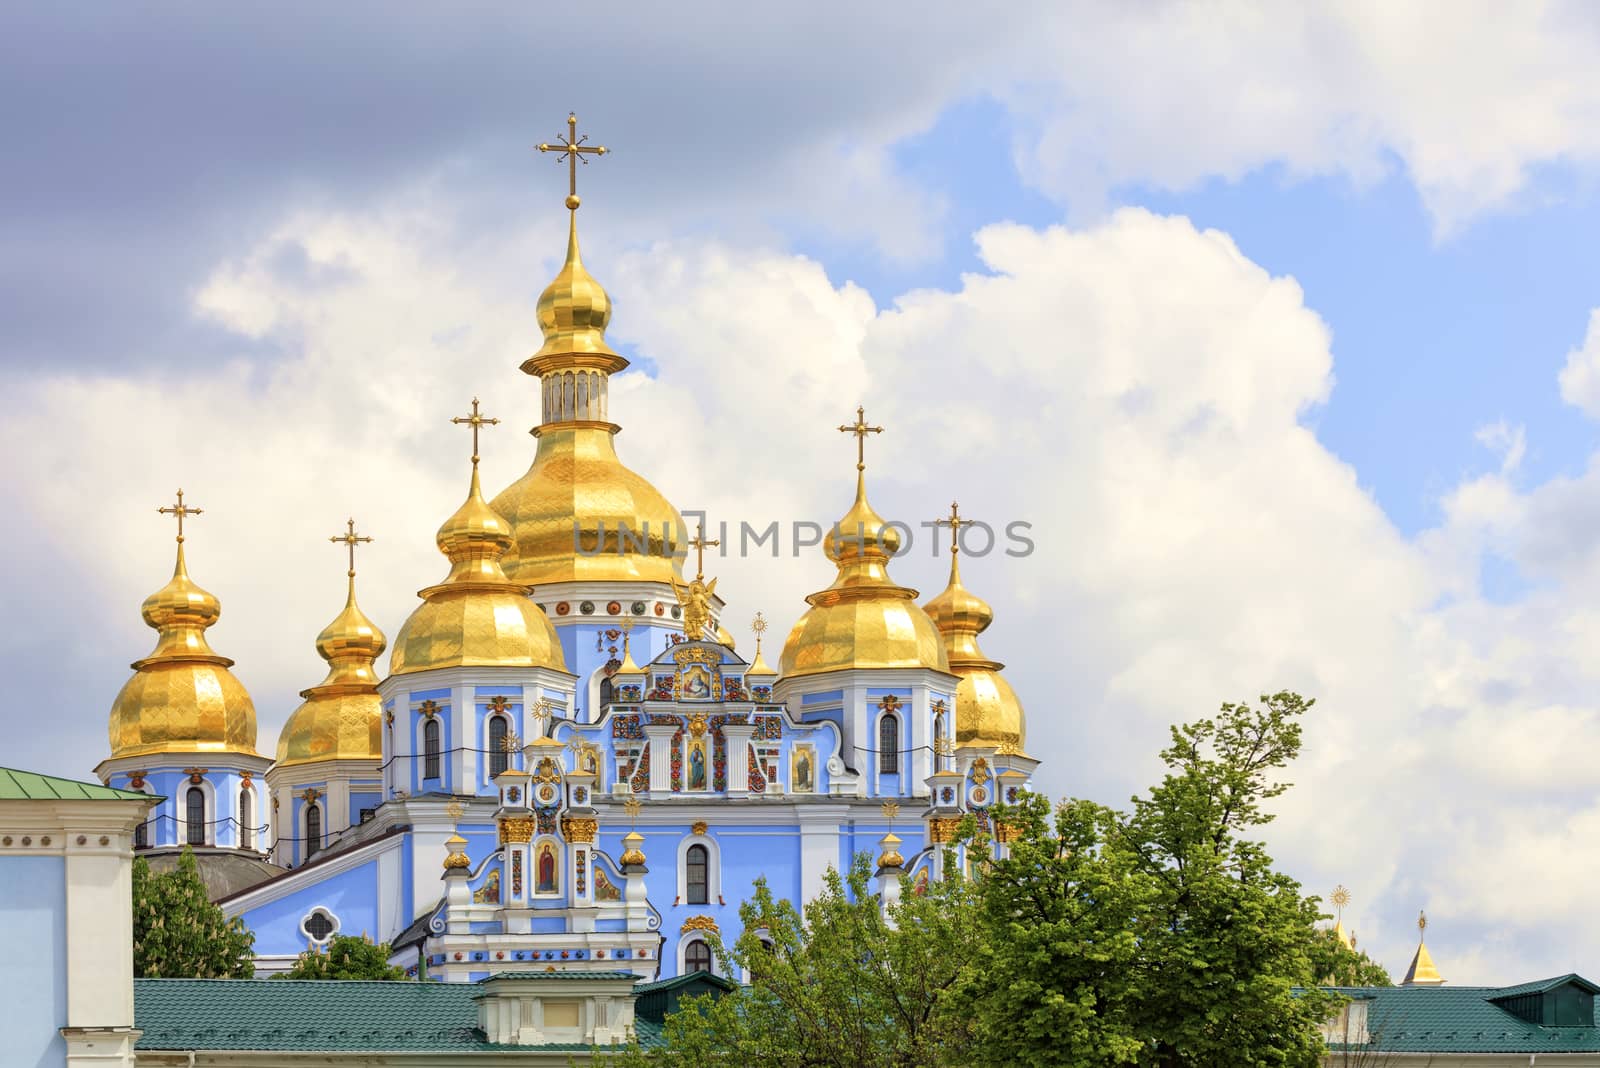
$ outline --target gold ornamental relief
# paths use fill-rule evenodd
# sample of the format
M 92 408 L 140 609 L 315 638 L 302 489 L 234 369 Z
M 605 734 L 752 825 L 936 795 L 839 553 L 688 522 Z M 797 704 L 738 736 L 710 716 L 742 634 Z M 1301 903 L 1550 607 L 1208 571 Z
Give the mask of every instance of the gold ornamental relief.
M 530 842 L 535 830 L 535 819 L 523 817 L 509 817 L 499 820 L 499 839 L 501 844 L 525 844 Z
M 570 843 L 594 843 L 597 833 L 597 818 L 565 817 L 560 822 L 562 836 Z
M 680 930 L 680 935 L 695 930 L 701 930 L 716 933 L 720 933 L 718 925 L 710 915 L 696 915 L 686 918 Z
M 930 841 L 936 844 L 942 844 L 953 840 L 960 823 L 960 817 L 935 817 L 929 821 L 929 833 Z

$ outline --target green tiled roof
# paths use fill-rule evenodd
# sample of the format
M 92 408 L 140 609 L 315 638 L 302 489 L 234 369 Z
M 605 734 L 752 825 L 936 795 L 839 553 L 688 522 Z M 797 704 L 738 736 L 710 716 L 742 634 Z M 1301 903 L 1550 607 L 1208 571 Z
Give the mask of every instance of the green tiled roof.
M 160 800 L 151 795 L 18 770 L 0 767 L 0 800 Z
M 556 1043 L 535 1047 L 517 1047 L 487 1043 L 478 1029 L 475 997 L 482 993 L 478 984 L 398 981 L 135 979 L 135 1025 L 144 1031 L 136 1046 L 141 1050 L 464 1052 L 515 1049 L 580 1052 L 592 1048 L 578 1043 Z M 659 1021 L 640 1018 L 634 1026 L 640 1042 L 648 1046 L 660 1042 Z
M 1368 1001 L 1367 1030 L 1371 1040 L 1362 1048 L 1387 1052 L 1492 1053 L 1600 1052 L 1600 1030 L 1591 1021 L 1583 1026 L 1547 1026 L 1527 1021 L 1497 1004 L 1496 1000 L 1523 994 L 1546 992 L 1571 981 L 1592 992 L 1595 986 L 1575 974 L 1511 987 L 1387 987 L 1333 988 L 1347 997 Z

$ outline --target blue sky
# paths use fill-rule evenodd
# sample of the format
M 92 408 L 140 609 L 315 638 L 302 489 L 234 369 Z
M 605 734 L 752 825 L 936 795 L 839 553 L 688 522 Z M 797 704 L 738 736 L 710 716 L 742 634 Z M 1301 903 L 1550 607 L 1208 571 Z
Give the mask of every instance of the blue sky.
M 973 560 L 963 574 L 997 611 L 984 643 L 1024 698 L 1042 789 L 1117 803 L 1150 781 L 1167 724 L 1266 689 L 1294 688 L 1320 698 L 1302 764 L 1270 844 L 1308 887 L 1353 886 L 1363 941 L 1399 972 L 1426 906 L 1448 977 L 1498 983 L 1599 966 L 1583 888 L 1599 878 L 1600 780 L 1586 756 L 1600 746 L 1600 472 L 1591 476 L 1600 406 L 1600 193 L 1599 16 L 1582 3 L 1242 6 L 1021 4 L 978 24 L 896 4 L 756 11 L 724 4 L 598 13 L 581 49 L 558 48 L 537 15 L 486 3 L 440 15 L 417 5 L 287 5 L 263 11 L 29 9 L 0 43 L 0 106 L 11 164 L 0 173 L 0 370 L 10 402 L 0 441 L 17 462 L 0 476 L 10 533 L 4 573 L 16 621 L 0 637 L 0 668 L 29 699 L 1 761 L 82 777 L 105 755 L 105 711 L 148 640 L 137 607 L 170 568 L 170 533 L 152 512 L 181 483 L 207 511 L 190 544 L 190 568 L 225 605 L 213 638 L 256 698 L 262 752 L 320 669 L 310 643 L 342 598 L 342 567 L 325 542 L 351 512 L 375 531 L 361 602 L 391 635 L 439 568 L 430 533 L 458 501 L 463 474 L 442 422 L 477 392 L 513 426 L 531 421 L 533 386 L 515 368 L 537 342 L 532 306 L 564 249 L 563 172 L 531 147 L 560 133 L 568 108 L 614 154 L 582 171 L 584 259 L 614 296 L 613 340 L 644 372 L 612 383 L 621 455 L 678 503 L 739 518 L 831 520 L 846 506 L 854 460 L 833 429 L 861 404 L 891 430 L 872 444 L 872 497 L 887 514 L 932 519 L 957 495 L 972 515 L 1034 522 L 1040 551 L 1024 561 Z M 764 611 L 780 635 L 832 572 L 815 557 L 719 561 L 732 615 Z M 485 444 L 485 483 L 506 485 L 532 456 L 524 435 L 506 431 Z M 896 577 L 932 595 L 945 580 L 940 561 L 919 555 L 895 563 Z

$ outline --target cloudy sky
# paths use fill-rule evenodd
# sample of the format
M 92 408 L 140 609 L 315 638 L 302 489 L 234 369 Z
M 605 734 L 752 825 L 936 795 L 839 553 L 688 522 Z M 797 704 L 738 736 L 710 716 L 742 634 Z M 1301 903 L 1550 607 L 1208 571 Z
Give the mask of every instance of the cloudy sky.
M 1008 5 L 1003 18 L 941 19 L 920 5 L 749 5 L 589 6 L 561 16 L 509 6 L 275 5 L 270 13 L 41 6 L 10 11 L 1 44 L 0 358 L 8 625 L 0 638 L 12 702 L 0 763 L 85 778 L 106 753 L 105 714 L 132 661 L 150 648 L 137 605 L 170 571 L 172 529 L 154 510 L 181 484 L 207 513 L 193 524 L 191 570 L 225 605 L 212 639 L 256 697 L 264 752 L 302 689 L 322 676 L 311 639 L 341 605 L 343 556 L 326 542 L 350 513 L 379 540 L 362 552 L 361 600 L 391 635 L 442 566 L 431 535 L 465 490 L 467 440 L 447 423 L 476 393 L 504 423 L 484 441 L 486 481 L 498 490 L 531 461 L 538 387 L 515 368 L 539 343 L 533 305 L 563 251 L 563 169 L 530 147 L 560 134 L 568 110 L 615 153 L 581 173 L 586 260 L 614 297 L 613 338 L 636 363 L 612 388 L 622 456 L 679 504 L 736 522 L 832 521 L 849 503 L 852 445 L 833 429 L 860 404 L 889 431 L 869 444 L 877 506 L 915 525 L 960 500 L 970 516 L 1033 524 L 1034 553 L 972 559 L 964 573 L 998 612 L 984 643 L 1023 695 L 1042 788 L 1119 803 L 1154 779 L 1167 724 L 1284 687 L 1319 699 L 1271 845 L 1312 892 L 1352 887 L 1350 923 L 1397 975 L 1410 959 L 1417 909 L 1428 909 L 1432 952 L 1451 981 L 1508 983 L 1571 970 L 1600 974 L 1600 939 L 1585 890 L 1600 876 L 1600 553 L 1600 241 L 1600 16 L 1583 5 Z M 782 634 L 832 568 L 785 545 L 782 556 L 716 560 L 734 624 L 763 609 Z M 929 596 L 943 586 L 945 562 L 919 540 L 893 573 Z

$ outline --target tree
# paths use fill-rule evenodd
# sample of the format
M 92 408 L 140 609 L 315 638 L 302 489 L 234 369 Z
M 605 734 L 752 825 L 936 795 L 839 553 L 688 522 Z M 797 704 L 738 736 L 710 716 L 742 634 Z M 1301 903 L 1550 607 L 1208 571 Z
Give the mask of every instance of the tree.
M 392 951 L 389 943 L 375 944 L 366 936 L 335 935 L 322 952 L 310 947 L 299 955 L 295 963 L 285 977 L 291 979 L 400 980 L 404 978 L 404 970 L 398 967 L 391 967 L 388 962 Z
M 870 859 L 862 853 L 844 877 L 830 868 L 821 894 L 798 911 L 758 879 L 752 898 L 739 906 L 743 932 L 731 947 L 716 941 L 715 950 L 724 975 L 748 974 L 748 985 L 717 998 L 693 998 L 664 1022 L 664 1048 L 646 1053 L 635 1046 L 624 1063 L 699 1066 L 769 1065 L 790 1068 L 854 1065 L 917 1066 L 970 1063 L 973 1019 L 956 995 L 958 982 L 975 952 L 974 886 L 963 879 L 933 880 L 920 895 L 903 879 L 901 899 L 886 915 L 872 889 Z
M 185 847 L 174 871 L 153 873 L 144 857 L 135 858 L 133 869 L 134 967 L 137 977 L 194 978 L 251 978 L 254 973 L 252 954 L 254 935 L 237 916 L 229 920 L 209 899 L 192 851 Z
M 1123 814 L 1083 801 L 1065 803 L 1049 819 L 1041 799 L 996 811 L 996 819 L 1014 835 L 1009 856 L 994 863 L 979 884 L 984 934 L 980 964 L 969 981 L 987 1059 L 1020 1065 L 1127 1064 L 1165 1068 L 1316 1065 L 1324 1047 L 1317 1025 L 1332 1011 L 1332 1000 L 1314 988 L 1317 908 L 1248 835 L 1272 819 L 1262 805 L 1288 788 L 1273 779 L 1300 751 L 1299 717 L 1311 705 L 1295 694 L 1263 696 L 1260 709 L 1225 703 L 1218 717 L 1173 728 L 1164 780 Z

